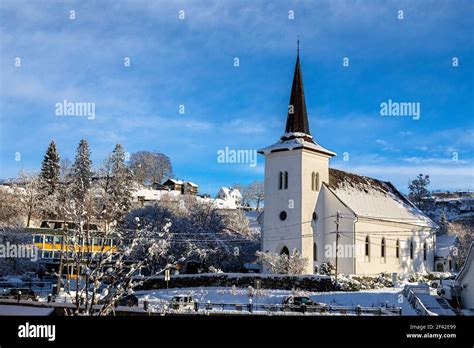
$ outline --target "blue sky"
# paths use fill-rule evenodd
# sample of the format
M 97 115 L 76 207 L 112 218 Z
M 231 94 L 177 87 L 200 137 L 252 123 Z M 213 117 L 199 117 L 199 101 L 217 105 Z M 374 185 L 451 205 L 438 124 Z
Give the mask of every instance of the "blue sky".
M 141 150 L 158 150 L 170 156 L 177 177 L 198 183 L 202 193 L 216 193 L 217 187 L 263 179 L 263 158 L 259 155 L 257 166 L 217 163 L 217 151 L 223 148 L 256 150 L 276 142 L 283 133 L 295 61 L 297 35 L 301 41 L 301 60 L 311 132 L 319 144 L 338 153 L 330 166 L 390 181 L 405 192 L 408 181 L 419 173 L 430 174 L 433 189 L 473 189 L 474 101 L 474 4 L 471 0 L 437 1 L 221 1 L 24 1 L 2 0 L 0 4 L 0 122 L 0 178 L 15 177 L 20 169 L 37 170 L 50 140 L 55 139 L 62 157 L 73 159 L 76 146 L 82 137 L 90 142 L 93 163 L 98 166 L 118 141 L 129 152 Z M 390 100 L 421 103 L 420 120 L 409 117 L 381 117 L 379 103 Z M 55 116 L 55 104 L 64 100 L 76 102 L 93 102 L 96 106 L 96 118 Z M 452 67 L 453 56 L 459 58 L 459 67 Z M 124 67 L 124 57 L 130 57 L 131 67 Z M 21 57 L 21 67 L 15 67 L 15 57 Z M 349 67 L 343 67 L 343 57 L 349 57 Z M 397 19 L 399 9 L 403 10 L 404 20 Z M 234 67 L 234 57 L 239 57 L 240 67 Z M 185 114 L 179 114 L 179 105 L 185 105 Z M 179 10 L 184 10 L 185 20 L 179 19 Z M 69 19 L 71 9 L 77 14 L 74 20 Z M 288 19 L 288 11 L 294 11 L 294 19 Z M 348 153 L 349 161 L 343 161 L 343 153 Z

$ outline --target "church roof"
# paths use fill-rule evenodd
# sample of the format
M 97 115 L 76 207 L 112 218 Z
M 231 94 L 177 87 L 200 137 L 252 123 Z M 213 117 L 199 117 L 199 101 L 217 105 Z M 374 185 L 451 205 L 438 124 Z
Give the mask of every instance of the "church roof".
M 304 138 L 298 138 L 294 138 L 290 140 L 282 140 L 272 145 L 258 150 L 258 153 L 266 155 L 276 152 L 296 150 L 297 149 L 305 149 L 323 154 L 327 156 L 331 157 L 337 154 L 325 148 L 313 141 L 309 141 Z
M 285 131 L 286 135 L 283 135 L 282 140 L 291 139 L 297 137 L 301 137 L 305 135 L 311 135 L 310 132 L 307 112 L 304 93 L 303 80 L 300 64 L 299 54 L 298 52 L 294 73 L 287 118 Z M 309 141 L 313 138 L 307 137 Z
M 338 198 L 359 217 L 374 219 L 386 220 L 394 222 L 406 223 L 416 225 L 422 227 L 437 228 L 437 225 L 412 203 L 389 182 L 382 181 L 372 178 L 330 168 L 329 171 L 329 184 L 327 185 Z

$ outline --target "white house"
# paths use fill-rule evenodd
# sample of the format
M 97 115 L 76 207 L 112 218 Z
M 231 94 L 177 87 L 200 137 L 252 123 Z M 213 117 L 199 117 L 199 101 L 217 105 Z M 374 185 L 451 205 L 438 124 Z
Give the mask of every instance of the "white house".
M 305 273 L 313 275 L 321 264 L 330 261 L 338 266 L 338 273 L 359 274 L 376 274 L 382 272 L 419 272 L 432 270 L 434 265 L 435 235 L 437 225 L 426 216 L 401 194 L 391 183 L 330 168 L 329 161 L 336 154 L 318 144 L 310 133 L 300 63 L 298 53 L 295 69 L 285 132 L 277 143 L 258 151 L 265 156 L 265 203 L 262 236 L 262 252 L 290 253 L 294 248 L 309 260 Z
M 232 201 L 234 202 L 236 206 L 240 205 L 242 199 L 242 195 L 238 189 L 234 188 L 221 187 L 218 192 L 216 196 L 216 199 L 220 199 L 226 201 Z
M 474 268 L 473 264 L 474 256 L 474 243 L 472 243 L 467 257 L 464 265 L 461 270 L 456 279 L 461 291 L 460 298 L 461 296 L 461 308 L 470 310 L 474 312 Z
M 438 235 L 436 238 L 435 266 L 435 271 L 440 272 L 452 272 L 457 271 L 457 267 L 455 259 L 455 253 L 457 252 L 458 240 L 457 236 L 453 235 Z

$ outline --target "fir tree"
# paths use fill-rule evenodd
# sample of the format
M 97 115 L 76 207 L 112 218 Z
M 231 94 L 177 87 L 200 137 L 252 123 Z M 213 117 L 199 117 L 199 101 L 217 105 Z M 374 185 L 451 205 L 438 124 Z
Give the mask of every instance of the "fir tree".
M 441 234 L 447 234 L 449 229 L 449 222 L 444 211 L 442 211 L 442 212 L 439 219 L 439 226 L 440 228 L 438 233 Z
M 40 189 L 44 195 L 53 195 L 57 190 L 59 186 L 60 164 L 60 157 L 57 151 L 55 142 L 56 141 L 52 140 L 48 148 L 42 163 L 42 166 L 40 176 Z
M 117 144 L 109 158 L 110 169 L 111 171 L 110 184 L 108 187 L 108 192 L 112 201 L 114 208 L 111 213 L 112 219 L 118 222 L 123 218 L 124 214 L 130 210 L 132 198 L 131 193 L 133 182 L 133 177 L 132 173 L 126 165 L 125 162 L 125 153 L 121 144 Z
M 74 198 L 80 202 L 84 201 L 86 194 L 90 187 L 92 178 L 92 171 L 91 169 L 92 163 L 90 159 L 90 152 L 88 144 L 86 140 L 82 139 L 78 146 L 74 164 L 72 170 L 72 176 L 73 182 L 72 182 Z

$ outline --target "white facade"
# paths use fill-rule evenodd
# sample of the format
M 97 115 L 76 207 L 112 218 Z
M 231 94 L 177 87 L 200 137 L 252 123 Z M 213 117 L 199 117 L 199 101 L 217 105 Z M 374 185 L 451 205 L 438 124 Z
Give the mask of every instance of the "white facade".
M 225 201 L 233 201 L 235 206 L 240 205 L 242 198 L 242 196 L 239 190 L 235 188 L 221 187 L 218 192 L 215 199 L 219 199 Z

